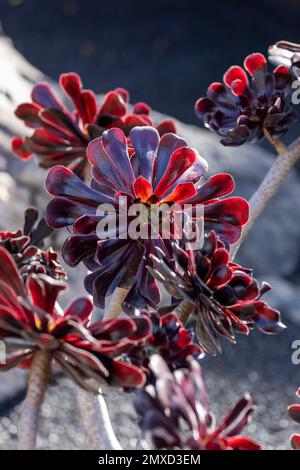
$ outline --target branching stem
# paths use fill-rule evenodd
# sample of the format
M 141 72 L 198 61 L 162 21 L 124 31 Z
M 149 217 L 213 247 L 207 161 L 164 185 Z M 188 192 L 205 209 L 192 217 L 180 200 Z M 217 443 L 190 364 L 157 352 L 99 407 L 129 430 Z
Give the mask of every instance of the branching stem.
M 281 155 L 286 153 L 287 151 L 287 147 L 283 144 L 281 140 L 274 138 L 266 128 L 264 128 L 264 134 L 265 136 L 276 151 L 278 155 Z
M 274 195 L 276 194 L 281 184 L 289 173 L 292 168 L 300 157 L 300 137 L 291 144 L 283 154 L 278 155 L 264 179 L 249 201 L 250 207 L 250 218 L 242 233 L 240 240 L 231 247 L 231 257 L 234 259 L 242 243 L 255 222 Z
M 37 435 L 38 419 L 40 411 L 44 398 L 49 378 L 51 358 L 51 352 L 43 350 L 38 350 L 35 354 L 33 358 L 29 373 L 27 393 L 23 406 L 19 423 L 19 450 L 30 450 L 35 448 Z
M 81 413 L 87 433 L 90 445 L 95 449 L 110 450 L 118 450 L 123 449 L 115 435 L 105 400 L 100 389 L 99 390 L 99 395 L 96 396 L 80 389 L 78 391 L 78 400 Z M 116 318 L 122 311 L 122 304 L 129 290 L 117 288 L 109 299 L 104 315 L 104 320 Z

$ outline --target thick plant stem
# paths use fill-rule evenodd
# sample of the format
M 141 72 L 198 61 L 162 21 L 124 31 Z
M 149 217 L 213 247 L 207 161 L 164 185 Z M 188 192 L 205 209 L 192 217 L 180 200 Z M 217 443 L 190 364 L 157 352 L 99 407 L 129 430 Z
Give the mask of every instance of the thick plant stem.
M 78 393 L 78 399 L 80 410 L 84 420 L 89 441 L 92 448 L 98 450 L 120 450 L 122 449 L 115 435 L 110 419 L 109 414 L 105 400 L 102 394 L 96 395 L 92 395 L 84 390 L 80 389 Z
M 231 257 L 234 259 L 243 241 L 259 216 L 267 205 L 268 203 L 278 190 L 281 184 L 297 161 L 300 157 L 300 138 L 298 138 L 290 145 L 285 153 L 278 156 L 267 174 L 255 193 L 254 193 L 249 202 L 250 206 L 250 218 L 242 233 L 240 240 L 231 247 Z
M 117 287 L 113 293 L 108 299 L 107 306 L 106 304 L 105 310 L 104 319 L 110 319 L 115 318 L 121 314 L 122 310 L 122 304 L 128 293 L 127 289 Z
M 27 450 L 34 449 L 36 445 L 37 430 L 39 413 L 42 405 L 49 378 L 51 358 L 51 352 L 43 350 L 38 350 L 35 354 L 33 358 L 29 373 L 27 393 L 23 406 L 19 423 L 19 450 Z
M 181 321 L 183 325 L 186 324 L 193 310 L 193 304 L 186 300 L 182 300 L 179 305 L 175 308 L 174 312 L 178 315 L 179 320 Z
M 81 413 L 90 444 L 94 449 L 109 450 L 120 450 L 122 448 L 115 435 L 110 419 L 109 414 L 105 400 L 100 389 L 99 390 L 99 395 L 95 396 L 81 389 L 78 392 L 78 400 Z M 126 289 L 117 288 L 110 298 L 104 314 L 104 320 L 116 318 L 122 311 L 122 304 L 128 292 Z
M 264 128 L 264 134 L 265 136 L 276 151 L 278 155 L 281 155 L 286 153 L 287 151 L 287 147 L 278 139 L 274 138 L 266 128 Z

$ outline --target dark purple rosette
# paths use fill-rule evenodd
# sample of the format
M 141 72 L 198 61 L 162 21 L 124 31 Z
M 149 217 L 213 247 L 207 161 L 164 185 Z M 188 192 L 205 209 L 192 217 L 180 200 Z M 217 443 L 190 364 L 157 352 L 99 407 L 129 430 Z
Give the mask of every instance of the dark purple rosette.
M 15 112 L 16 116 L 23 121 L 27 127 L 34 129 L 33 135 L 23 138 L 15 137 L 12 142 L 12 149 L 15 155 L 26 161 L 33 155 L 37 155 L 41 167 L 46 169 L 60 164 L 69 168 L 82 179 L 90 174 L 86 172 L 89 166 L 86 157 L 86 147 L 91 140 L 101 135 L 106 128 L 119 127 L 128 136 L 130 130 L 135 126 L 154 125 L 151 116 L 151 109 L 146 103 L 136 103 L 130 113 L 128 109 L 129 93 L 124 88 L 118 88 L 107 93 L 102 103 L 98 104 L 95 93 L 90 90 L 83 89 L 80 76 L 75 73 L 65 73 L 60 76 L 59 82 L 61 90 L 65 93 L 72 102 L 74 108 L 70 109 L 55 95 L 47 83 L 39 83 L 33 87 L 31 98 L 32 102 L 20 104 Z M 171 120 L 165 120 L 156 125 L 160 135 L 169 132 L 176 132 L 175 123 Z
M 156 128 L 144 126 L 132 129 L 129 136 L 134 152 L 130 158 L 127 138 L 120 129 L 114 128 L 104 132 L 102 136 L 89 144 L 87 151 L 87 157 L 92 166 L 92 177 L 90 185 L 85 184 L 70 170 L 61 166 L 55 167 L 49 171 L 46 183 L 47 191 L 55 197 L 48 205 L 46 219 L 48 224 L 55 229 L 68 226 L 72 233 L 63 246 L 63 257 L 70 266 L 75 266 L 83 260 L 92 273 L 86 277 L 86 288 L 92 295 L 97 306 L 104 307 L 106 297 L 112 294 L 117 287 L 129 290 L 124 304 L 138 306 L 144 308 L 146 304 L 156 306 L 160 300 L 159 289 L 152 275 L 145 267 L 151 263 L 150 255 L 155 253 L 157 246 L 170 257 L 172 251 L 171 240 L 177 237 L 177 226 L 174 220 L 180 213 L 184 219 L 186 203 L 191 210 L 190 219 L 197 218 L 197 207 L 202 208 L 201 215 L 206 231 L 213 229 L 228 243 L 233 243 L 239 239 L 242 227 L 248 220 L 249 206 L 245 199 L 238 197 L 227 197 L 234 189 L 234 179 L 228 174 L 214 175 L 201 185 L 199 183 L 207 168 L 207 164 L 195 149 L 190 148 L 184 139 L 170 133 L 160 137 Z M 159 226 L 154 237 L 152 233 L 153 223 L 152 214 L 163 207 L 164 214 L 170 223 L 167 231 L 161 231 L 162 225 Z M 147 235 L 130 236 L 130 224 L 136 220 L 136 215 L 130 215 L 130 209 L 135 208 L 137 203 L 143 210 L 144 216 L 139 220 L 140 232 Z M 112 231 L 100 227 L 105 216 L 105 223 L 111 219 L 118 222 Z M 99 206 L 105 209 L 106 214 L 99 212 Z M 129 215 L 123 224 L 123 215 Z
M 255 409 L 251 397 L 246 393 L 219 424 L 215 424 L 214 416 L 209 409 L 206 391 L 203 381 L 199 364 L 191 359 L 189 369 L 180 369 L 172 374 L 163 360 L 160 356 L 153 356 L 151 360 L 151 368 L 156 379 L 155 383 L 135 392 L 134 405 L 137 413 L 140 417 L 140 424 L 143 440 L 143 446 L 147 449 L 175 449 L 203 451 L 208 450 L 261 450 L 261 445 L 252 439 L 240 434 L 241 430 L 247 425 Z
M 201 346 L 207 352 L 214 354 L 221 351 L 218 334 L 235 343 L 235 333 L 248 334 L 250 328 L 257 327 L 265 333 L 277 333 L 286 327 L 280 321 L 280 313 L 265 302 L 261 298 L 264 293 L 271 289 L 270 284 L 264 283 L 260 286 L 251 271 L 230 260 L 230 254 L 226 246 L 217 236 L 214 231 L 205 236 L 203 247 L 197 251 L 187 251 L 181 248 L 177 243 L 173 243 L 174 259 L 169 259 L 162 250 L 157 250 L 156 256 L 152 255 L 152 265 L 149 269 L 153 276 L 162 283 L 175 300 L 185 300 L 191 304 L 192 308 L 191 314 L 196 321 L 195 330 Z
M 33 274 L 27 277 L 25 283 L 19 273 L 17 266 L 8 251 L 1 247 L 0 252 L 0 339 L 4 341 L 7 349 L 7 356 L 5 362 L 0 363 L 0 370 L 6 370 L 16 366 L 29 367 L 36 352 L 40 350 L 47 351 L 50 356 L 51 362 L 58 364 L 67 376 L 84 389 L 97 393 L 100 386 L 104 383 L 112 385 L 132 388 L 142 386 L 146 380 L 142 369 L 130 363 L 123 357 L 127 351 L 136 346 L 139 341 L 145 341 L 150 332 L 150 324 L 148 318 L 132 319 L 116 319 L 99 322 L 89 326 L 90 317 L 93 306 L 88 298 L 78 298 L 69 305 L 64 312 L 60 311 L 57 302 L 60 292 L 66 288 L 66 284 L 60 280 L 56 280 L 44 274 Z
M 267 71 L 267 60 L 261 53 L 255 53 L 246 57 L 243 68 L 239 66 L 231 66 L 224 75 L 224 83 L 212 82 L 207 91 L 207 96 L 199 99 L 196 103 L 195 108 L 196 114 L 206 127 L 221 136 L 221 143 L 227 146 L 237 146 L 247 143 L 254 143 L 262 139 L 267 131 L 272 138 L 278 138 L 284 135 L 296 118 L 296 113 L 291 102 L 293 75 L 291 68 L 285 65 L 280 65 L 271 72 Z M 246 70 L 250 76 L 249 80 Z

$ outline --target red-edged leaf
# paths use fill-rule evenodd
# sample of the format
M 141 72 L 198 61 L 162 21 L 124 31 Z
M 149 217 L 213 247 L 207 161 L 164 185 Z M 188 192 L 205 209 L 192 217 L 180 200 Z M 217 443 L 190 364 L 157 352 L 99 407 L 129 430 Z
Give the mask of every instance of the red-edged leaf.
M 4 248 L 0 246 L 0 280 L 7 284 L 14 290 L 16 294 L 22 297 L 26 296 L 24 285 L 22 281 L 16 264 L 13 258 L 8 251 Z
M 83 297 L 81 297 L 72 302 L 65 311 L 64 316 L 65 318 L 69 316 L 74 317 L 78 317 L 84 324 L 90 317 L 91 313 L 93 309 L 93 305 L 91 301 L 87 298 Z
M 135 104 L 133 108 L 133 113 L 138 114 L 146 114 L 146 115 L 150 114 L 151 110 L 150 106 L 143 102 L 139 102 Z
M 171 120 L 164 120 L 157 125 L 156 128 L 158 130 L 159 134 L 161 137 L 166 134 L 169 133 L 174 133 L 174 135 L 177 131 L 176 124 Z
M 226 439 L 226 443 L 228 447 L 233 449 L 234 450 L 255 451 L 257 451 L 262 450 L 262 446 L 254 440 L 244 436 L 236 436 Z
M 231 193 L 234 189 L 235 185 L 233 177 L 229 174 L 218 174 L 209 178 L 197 191 L 197 195 L 191 199 L 188 203 L 200 204 L 222 197 Z
M 141 317 L 134 318 L 135 326 L 136 324 L 136 329 L 133 334 L 131 334 L 129 338 L 131 342 L 132 341 L 138 341 L 142 339 L 146 339 L 152 332 L 152 324 L 149 318 L 145 316 L 141 316 Z
M 157 185 L 165 173 L 167 167 L 171 157 L 175 150 L 183 147 L 187 147 L 187 142 L 183 139 L 174 134 L 167 133 L 160 139 L 159 146 L 157 151 L 156 172 L 155 183 Z
M 210 278 L 208 282 L 206 283 L 212 288 L 216 288 L 220 287 L 228 282 L 232 277 L 232 272 L 230 268 L 226 265 L 224 264 L 225 265 L 220 265 L 210 274 Z
M 100 204 L 113 201 L 110 198 L 90 188 L 78 177 L 69 169 L 59 165 L 51 169 L 47 176 L 46 183 L 46 188 L 49 193 L 55 196 L 64 196 L 88 204 L 88 203 L 96 207 Z
M 156 158 L 156 154 L 159 143 L 159 135 L 157 131 L 153 127 L 145 126 L 143 127 L 136 127 L 131 130 L 130 135 L 130 140 L 134 148 L 135 152 L 135 156 L 138 162 L 139 169 L 139 173 L 152 184 L 153 183 L 153 179 L 154 163 Z
M 162 200 L 159 202 L 162 204 L 166 202 L 170 202 L 179 203 L 184 201 L 192 197 L 196 194 L 197 194 L 197 190 L 192 182 L 188 182 L 186 183 L 182 183 L 177 185 L 173 191 Z
M 60 84 L 73 101 L 82 119 L 85 124 L 89 123 L 93 123 L 95 117 L 97 113 L 97 103 L 96 98 L 93 92 L 89 90 L 82 90 L 82 85 L 81 80 L 79 75 L 75 73 L 69 73 L 60 75 Z
M 237 80 L 238 80 L 244 84 L 244 86 L 248 86 L 248 78 L 246 73 L 243 69 L 242 67 L 237 66 L 233 66 L 228 69 L 224 75 L 223 79 L 225 84 L 229 87 L 231 87 L 233 83 Z
M 234 407 L 221 422 L 212 435 L 217 435 L 223 433 L 227 436 L 235 436 L 248 422 L 255 409 L 251 398 L 249 394 L 245 394 L 245 396 L 238 401 Z
M 102 133 L 102 140 L 103 146 L 105 150 L 113 162 L 116 166 L 126 184 L 127 188 L 131 188 L 132 180 L 134 177 L 132 168 L 128 152 L 127 143 L 127 139 L 125 135 L 121 129 L 113 128 L 106 131 Z
M 50 315 L 53 313 L 56 301 L 58 296 L 60 292 L 66 288 L 66 284 L 62 281 L 58 281 L 48 276 L 43 274 L 33 275 L 28 279 L 27 283 L 30 296 L 33 304 L 45 312 L 49 313 Z
M 17 353 L 12 356 L 8 358 L 7 358 L 5 362 L 0 362 L 0 370 L 8 370 L 12 368 L 13 367 L 20 365 L 20 363 L 27 361 L 33 356 L 33 351 L 22 351 L 18 353 Z
M 206 219 L 212 219 L 234 225 L 239 226 L 246 224 L 249 218 L 249 206 L 248 202 L 244 199 L 239 197 L 231 197 L 229 198 L 205 205 L 204 212 Z
M 142 202 L 146 202 L 150 197 L 153 193 L 153 189 L 151 183 L 145 179 L 141 174 L 135 181 L 134 184 L 134 189 L 136 197 L 137 198 L 141 199 Z
M 145 382 L 145 376 L 143 372 L 139 368 L 135 366 L 121 361 L 113 360 L 111 364 L 110 371 L 110 382 L 114 385 L 121 385 L 125 387 L 132 388 L 142 387 Z
M 29 152 L 26 146 L 24 138 L 14 137 L 11 142 L 11 145 L 12 151 L 15 155 L 24 160 L 28 160 L 32 155 L 30 151 Z
M 260 53 L 254 53 L 247 56 L 244 62 L 244 66 L 247 71 L 248 71 L 251 76 L 255 75 L 255 72 L 259 69 L 265 70 L 267 65 L 267 61 L 265 57 Z
M 29 127 L 33 126 L 34 127 L 41 124 L 41 121 L 39 116 L 39 112 L 41 108 L 39 105 L 32 103 L 23 103 L 16 108 L 15 114 L 18 118 L 24 121 L 26 125 L 30 126 Z
M 300 450 L 300 435 L 298 434 L 293 434 L 291 437 L 291 443 L 294 450 Z
M 293 404 L 295 405 L 290 405 L 288 408 L 288 413 L 290 418 L 294 420 L 296 422 L 300 424 L 300 404 Z
M 174 151 L 170 159 L 165 172 L 161 179 L 158 183 L 155 192 L 158 198 L 162 197 L 168 190 L 185 172 L 187 170 L 193 165 L 196 159 L 195 151 L 187 147 L 182 147 Z
M 125 115 L 127 110 L 127 107 L 123 97 L 120 92 L 111 91 L 106 95 L 103 103 L 99 111 L 99 115 L 111 115 L 121 117 Z
M 116 318 L 118 319 L 107 320 L 95 323 L 91 325 L 89 329 L 94 337 L 98 340 L 107 340 L 116 342 L 128 337 L 134 333 L 136 329 L 136 326 L 133 320 L 128 318 Z
M 120 95 L 123 99 L 125 103 L 127 103 L 129 102 L 130 98 L 129 92 L 125 89 L 121 87 L 117 87 L 114 91 Z
M 77 266 L 80 262 L 86 258 L 93 256 L 96 251 L 99 240 L 96 234 L 92 233 L 91 235 L 81 236 L 74 236 L 70 237 L 65 241 L 63 249 L 63 257 L 65 261 L 68 265 L 73 267 Z
M 97 171 L 96 175 L 94 175 L 99 183 L 105 184 L 108 179 L 111 187 L 115 188 L 119 191 L 127 193 L 134 179 L 128 155 L 126 155 L 126 140 L 124 135 L 121 130 L 113 128 L 106 136 L 106 146 L 110 145 L 118 149 L 115 156 L 115 153 L 110 154 L 111 147 L 110 147 L 109 154 L 104 147 L 103 137 L 105 137 L 104 132 L 102 137 L 96 139 L 89 143 L 87 150 L 87 160 L 93 165 Z M 129 173 L 122 175 L 127 166 L 129 169 Z M 111 138 L 115 140 L 115 143 L 111 142 Z M 126 164 L 126 159 L 128 160 Z
M 41 82 L 41 83 L 36 84 L 33 88 L 31 95 L 33 102 L 44 108 L 48 108 L 52 107 L 57 108 L 63 111 L 65 111 L 65 109 L 61 102 L 57 99 L 48 84 L 46 83 Z

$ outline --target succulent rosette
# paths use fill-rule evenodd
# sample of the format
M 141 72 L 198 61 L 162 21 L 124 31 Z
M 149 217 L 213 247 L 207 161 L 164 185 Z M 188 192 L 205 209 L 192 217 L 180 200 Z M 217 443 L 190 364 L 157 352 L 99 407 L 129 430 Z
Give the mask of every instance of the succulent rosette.
M 39 220 L 38 211 L 32 207 L 25 210 L 24 219 L 24 224 L 23 228 L 13 232 L 7 231 L 0 231 L 0 246 L 6 249 L 13 257 L 18 267 L 21 276 L 25 277 L 31 273 L 37 273 L 46 274 L 56 279 L 64 279 L 66 275 L 62 268 L 58 258 L 58 255 L 52 248 L 44 249 L 44 239 L 48 237 L 53 231 L 46 223 L 44 218 Z
M 85 178 L 88 165 L 86 157 L 86 147 L 91 140 L 101 135 L 105 129 L 116 127 L 121 128 L 127 136 L 134 126 L 153 125 L 153 121 L 150 116 L 151 110 L 146 103 L 136 103 L 133 107 L 132 112 L 128 111 L 129 94 L 124 88 L 118 88 L 107 93 L 102 103 L 98 104 L 95 94 L 90 90 L 83 89 L 80 76 L 75 73 L 65 73 L 60 76 L 59 83 L 61 90 L 66 94 L 73 104 L 72 111 L 59 99 L 55 95 L 47 83 L 39 83 L 33 87 L 31 98 L 33 102 L 20 104 L 15 112 L 16 116 L 22 120 L 27 127 L 35 129 L 31 136 L 23 138 L 17 137 L 12 140 L 12 151 L 21 158 L 26 160 L 34 154 L 38 157 L 41 167 L 48 168 L 61 164 L 69 168 L 81 178 Z M 175 132 L 176 128 L 174 122 L 170 120 L 164 120 L 156 126 L 161 135 L 167 132 Z
M 291 102 L 293 74 L 289 66 L 285 65 L 280 65 L 271 72 L 267 72 L 267 59 L 260 53 L 255 53 L 246 57 L 243 68 L 239 66 L 232 66 L 226 72 L 223 79 L 224 83 L 215 82 L 210 85 L 207 91 L 207 96 L 201 98 L 196 102 L 195 109 L 197 115 L 206 127 L 221 136 L 221 143 L 227 146 L 237 146 L 247 143 L 255 143 L 264 137 L 266 131 L 274 138 L 278 138 L 284 135 L 296 118 L 296 114 Z M 246 71 L 250 75 L 249 79 Z
M 156 128 L 143 126 L 132 129 L 129 136 L 134 152 L 130 159 L 127 138 L 120 129 L 115 128 L 105 131 L 101 137 L 90 143 L 87 149 L 87 157 L 92 166 L 92 178 L 89 186 L 80 180 L 75 174 L 65 167 L 58 166 L 50 170 L 46 182 L 46 189 L 55 197 L 48 205 L 46 217 L 47 223 L 55 229 L 70 226 L 71 235 L 63 246 L 63 257 L 70 266 L 75 266 L 83 260 L 92 273 L 86 277 L 86 288 L 92 295 L 97 306 L 104 307 L 105 297 L 111 295 L 117 286 L 129 290 L 124 304 L 143 307 L 147 304 L 155 307 L 160 301 L 159 288 L 146 267 L 151 262 L 150 254 L 155 252 L 155 247 L 160 247 L 165 254 L 171 255 L 171 241 L 176 235 L 176 225 L 173 217 L 175 212 L 185 214 L 185 203 L 192 209 L 191 219 L 197 216 L 192 212 L 197 206 L 203 208 L 205 230 L 215 229 L 225 242 L 232 243 L 239 239 L 242 227 L 247 222 L 249 207 L 247 201 L 239 197 L 227 197 L 234 189 L 234 179 L 228 174 L 213 175 L 200 187 L 199 182 L 207 169 L 207 163 L 196 150 L 189 147 L 185 140 L 171 133 L 165 134 L 161 139 Z M 147 236 L 132 237 L 129 232 L 130 224 L 138 217 L 130 214 L 130 209 L 135 207 L 138 202 L 146 212 L 146 216 L 140 223 Z M 159 229 L 156 236 L 152 238 L 153 210 L 163 207 L 168 209 L 164 212 L 171 224 L 167 233 Z M 111 234 L 109 230 L 99 229 L 99 222 L 103 223 L 104 215 L 98 211 L 99 206 L 104 207 L 106 212 L 105 220 L 118 219 L 115 231 Z M 128 215 L 126 222 L 122 222 L 124 216 Z
M 207 396 L 199 364 L 192 359 L 189 369 L 179 369 L 172 374 L 163 360 L 160 356 L 152 356 L 151 361 L 151 368 L 156 378 L 156 382 L 136 392 L 134 399 L 134 406 L 140 418 L 140 426 L 143 438 L 143 446 L 148 449 L 214 450 L 260 450 L 261 446 L 255 440 L 239 434 L 244 426 L 249 422 L 254 409 L 251 397 L 247 394 L 240 400 L 218 425 L 215 425 L 215 420 L 208 406 Z
M 173 249 L 174 259 L 170 260 L 161 250 L 157 249 L 157 255 L 151 255 L 153 267 L 148 267 L 153 276 L 163 284 L 172 297 L 178 301 L 183 299 L 191 304 L 191 314 L 196 321 L 195 330 L 201 346 L 206 352 L 214 354 L 221 351 L 218 334 L 235 343 L 235 333 L 249 334 L 249 328 L 257 327 L 264 333 L 277 333 L 286 327 L 280 321 L 280 313 L 261 300 L 261 296 L 271 288 L 269 284 L 264 283 L 260 286 L 251 271 L 230 260 L 230 254 L 226 246 L 217 236 L 215 232 L 211 232 L 205 236 L 202 248 L 196 252 L 183 250 L 178 243 L 173 243 Z
M 300 424 L 300 404 L 293 404 L 288 407 L 288 411 L 289 417 L 297 423 Z M 293 449 L 298 450 L 300 450 L 300 434 L 299 434 L 294 433 L 291 437 L 291 442 Z M 296 393 L 297 397 L 300 398 L 300 388 L 299 388 Z
M 203 352 L 199 345 L 194 342 L 194 332 L 192 328 L 188 329 L 184 327 L 175 313 L 171 312 L 163 315 L 160 310 L 155 311 L 141 311 L 132 318 L 136 318 L 147 316 L 151 321 L 151 333 L 144 344 L 141 343 L 134 348 L 132 348 L 128 354 L 131 361 L 135 364 L 142 366 L 146 372 L 150 381 L 152 376 L 149 367 L 149 358 L 154 354 L 159 354 L 164 360 L 171 370 L 175 370 L 181 368 L 188 367 L 190 357 L 197 359 L 203 356 Z
M 65 283 L 43 274 L 35 274 L 28 276 L 25 283 L 21 278 L 12 256 L 1 246 L 0 251 L 0 339 L 5 341 L 7 349 L 7 356 L 5 362 L 0 364 L 0 370 L 6 370 L 16 366 L 28 367 L 37 351 L 42 350 L 48 352 L 52 360 L 59 365 L 66 375 L 83 388 L 97 393 L 101 384 L 106 383 L 112 385 L 128 387 L 135 387 L 143 385 L 145 378 L 143 371 L 138 367 L 122 360 L 121 356 L 128 350 L 136 345 L 138 341 L 144 341 L 150 333 L 150 326 L 148 318 L 140 318 L 137 322 L 133 319 L 117 319 L 98 322 L 88 328 L 88 324 L 93 306 L 87 298 L 77 298 L 62 314 L 58 307 L 57 300 L 60 293 L 66 287 Z
M 294 43 L 287 41 L 282 40 L 269 47 L 269 59 L 273 64 L 278 65 L 283 65 L 291 69 L 296 79 L 300 79 L 300 44 Z

